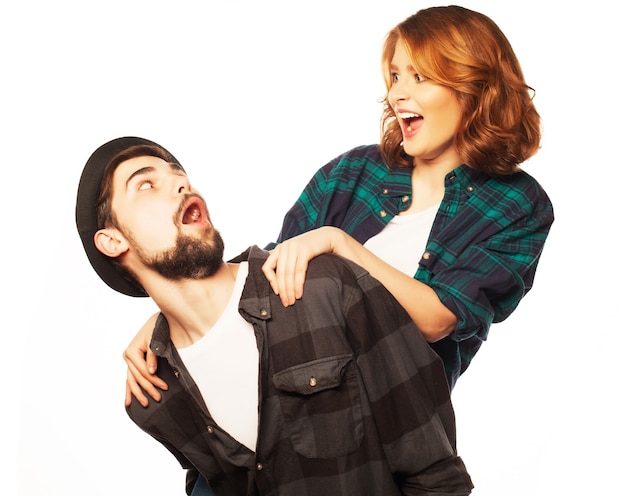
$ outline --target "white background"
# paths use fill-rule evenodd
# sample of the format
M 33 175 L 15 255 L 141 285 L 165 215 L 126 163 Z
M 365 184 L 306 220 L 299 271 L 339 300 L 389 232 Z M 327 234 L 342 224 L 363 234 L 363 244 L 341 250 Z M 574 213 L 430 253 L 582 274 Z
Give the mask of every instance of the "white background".
M 343 151 L 360 144 L 377 142 L 383 85 L 379 66 L 381 42 L 387 30 L 416 10 L 436 4 L 424 1 L 253 1 L 124 1 L 90 2 L 54 1 L 4 1 L 0 6 L 0 116 L 2 304 L 2 413 L 0 493 L 4 495 L 183 495 L 184 474 L 173 457 L 127 418 L 123 406 L 125 371 L 121 353 L 153 308 L 150 301 L 121 296 L 104 285 L 89 266 L 74 228 L 74 205 L 77 182 L 86 159 L 101 143 L 120 136 L 137 135 L 157 141 L 173 151 L 207 199 L 214 221 L 226 239 L 227 257 L 251 245 L 274 241 L 284 214 L 315 170 Z M 476 496 L 616 494 L 623 490 L 624 388 L 622 381 L 624 340 L 623 240 L 624 134 L 623 23 L 613 2 L 467 1 L 463 5 L 491 16 L 506 33 L 518 55 L 544 121 L 543 150 L 524 167 L 540 181 L 554 201 L 557 218 L 542 257 L 534 288 L 508 321 L 493 326 L 490 338 L 453 392 L 458 422 L 458 446 L 474 480 Z

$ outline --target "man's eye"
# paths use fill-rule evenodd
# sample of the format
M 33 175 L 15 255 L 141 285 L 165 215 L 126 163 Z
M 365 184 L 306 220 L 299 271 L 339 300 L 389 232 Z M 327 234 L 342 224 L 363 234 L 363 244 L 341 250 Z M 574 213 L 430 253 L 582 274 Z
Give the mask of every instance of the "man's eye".
M 138 189 L 141 190 L 145 190 L 153 188 L 153 184 L 149 181 L 145 181 L 140 184 Z

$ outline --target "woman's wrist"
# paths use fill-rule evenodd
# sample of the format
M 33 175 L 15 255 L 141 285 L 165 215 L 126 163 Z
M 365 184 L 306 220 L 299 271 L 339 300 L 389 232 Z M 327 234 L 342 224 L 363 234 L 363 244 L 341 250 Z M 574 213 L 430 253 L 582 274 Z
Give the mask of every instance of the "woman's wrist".
M 329 232 L 328 237 L 330 245 L 330 252 L 348 259 L 356 263 L 359 263 L 359 249 L 363 249 L 362 245 L 349 235 L 337 227 L 327 226 Z

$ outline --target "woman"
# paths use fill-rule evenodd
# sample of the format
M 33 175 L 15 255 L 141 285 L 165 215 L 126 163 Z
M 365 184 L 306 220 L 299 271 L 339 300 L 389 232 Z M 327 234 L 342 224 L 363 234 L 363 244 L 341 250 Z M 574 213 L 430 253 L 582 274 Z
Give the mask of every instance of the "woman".
M 383 43 L 382 66 L 388 94 L 383 106 L 381 144 L 364 146 L 346 152 L 318 171 L 285 218 L 279 238 L 263 270 L 285 306 L 302 297 L 304 276 L 309 259 L 330 251 L 360 264 L 385 285 L 407 311 L 444 362 L 451 389 L 485 340 L 491 324 L 507 318 L 532 286 L 538 261 L 554 217 L 551 202 L 541 186 L 518 166 L 538 151 L 541 133 L 539 116 L 517 59 L 506 37 L 490 18 L 459 6 L 422 9 L 392 29 Z M 145 404 L 146 400 L 138 385 L 158 400 L 156 387 L 167 387 L 153 374 L 155 361 L 151 353 L 144 362 L 154 317 L 146 323 L 124 354 L 129 367 L 127 404 L 133 394 Z

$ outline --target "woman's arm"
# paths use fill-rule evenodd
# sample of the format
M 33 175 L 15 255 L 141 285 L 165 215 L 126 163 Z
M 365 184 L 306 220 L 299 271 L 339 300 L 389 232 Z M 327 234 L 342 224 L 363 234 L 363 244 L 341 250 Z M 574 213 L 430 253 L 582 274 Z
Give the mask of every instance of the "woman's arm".
M 145 392 L 156 401 L 160 401 L 161 396 L 157 388 L 164 390 L 168 389 L 167 384 L 156 375 L 157 359 L 149 347 L 155 323 L 159 313 L 157 312 L 148 319 L 123 353 L 123 357 L 126 362 L 128 367 L 126 388 L 125 405 L 129 406 L 134 395 L 142 406 L 148 407 L 148 400 L 144 393 Z
M 285 241 L 273 249 L 263 268 L 264 273 L 276 294 L 280 295 L 283 305 L 290 305 L 302 297 L 305 276 L 309 260 L 322 253 L 332 253 L 342 256 L 363 267 L 374 277 L 379 280 L 404 308 L 429 342 L 435 342 L 450 334 L 455 328 L 457 321 L 456 317 L 447 307 L 442 304 L 434 290 L 427 285 L 399 271 L 377 257 L 353 238 L 337 228 L 326 226 L 305 233 Z

